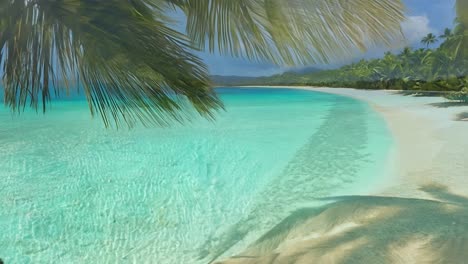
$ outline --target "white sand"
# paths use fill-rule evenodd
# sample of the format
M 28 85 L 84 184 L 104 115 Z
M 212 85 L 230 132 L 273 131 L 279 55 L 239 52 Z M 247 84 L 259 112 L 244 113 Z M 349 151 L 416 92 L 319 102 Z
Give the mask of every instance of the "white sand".
M 465 263 L 468 258 L 468 198 L 468 121 L 455 121 L 460 113 L 468 113 L 468 106 L 455 106 L 447 107 L 448 101 L 438 97 L 421 97 L 403 96 L 394 91 L 375 91 L 335 88 L 289 87 L 287 88 L 304 89 L 347 96 L 368 102 L 384 117 L 396 141 L 396 145 L 389 158 L 387 169 L 383 168 L 387 175 L 380 186 L 376 186 L 373 196 L 353 197 L 343 199 L 320 209 L 307 208 L 298 211 L 287 218 L 274 229 L 239 255 L 222 263 Z
M 423 97 L 403 96 L 394 91 L 370 91 L 351 89 L 306 88 L 317 91 L 344 95 L 368 102 L 384 117 L 397 143 L 392 160 L 394 171 L 390 172 L 392 179 L 388 182 L 384 194 L 395 196 L 416 197 L 421 198 L 425 194 L 418 191 L 421 186 L 429 184 L 437 184 L 446 186 L 453 192 L 468 195 L 468 122 L 457 121 L 457 115 L 464 112 L 468 112 L 468 106 L 457 106 L 447 107 L 448 101 L 439 97 Z
M 468 195 L 468 122 L 457 120 L 457 114 L 468 113 L 468 106 L 464 105 L 448 107 L 449 101 L 440 97 L 424 97 L 404 96 L 395 91 L 360 90 L 345 88 L 328 88 L 269 86 L 267 88 L 285 88 L 309 90 L 346 96 L 367 102 L 384 117 L 391 132 L 397 143 L 389 160 L 389 165 L 385 169 L 388 176 L 380 186 L 376 186 L 375 194 L 396 195 L 402 197 L 418 197 L 425 196 L 418 189 L 421 185 L 436 184 L 447 186 L 452 192 Z

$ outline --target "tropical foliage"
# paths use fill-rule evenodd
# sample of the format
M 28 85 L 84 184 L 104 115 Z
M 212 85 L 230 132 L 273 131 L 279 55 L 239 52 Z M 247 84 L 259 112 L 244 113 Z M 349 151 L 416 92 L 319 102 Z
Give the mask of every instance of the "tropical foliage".
M 446 97 L 447 99 L 455 101 L 464 103 L 468 103 L 468 87 L 464 87 L 461 91 L 456 92 L 452 92 L 446 95 Z
M 193 51 L 203 50 L 281 64 L 292 65 L 327 62 L 334 58 L 348 55 L 352 50 L 365 49 L 369 45 L 389 43 L 400 36 L 399 25 L 403 18 L 403 7 L 400 0 L 340 0 L 318 1 L 290 0 L 131 0 L 2 0 L 0 4 L 0 63 L 2 67 L 5 104 L 17 112 L 28 106 L 45 111 L 54 94 L 67 93 L 73 88 L 81 87 L 88 100 L 91 113 L 100 113 L 106 125 L 141 122 L 146 123 L 165 123 L 168 117 L 178 120 L 185 120 L 184 109 L 191 105 L 202 115 L 209 117 L 223 105 L 212 90 L 205 66 Z M 169 16 L 175 12 L 183 13 L 187 19 L 187 27 L 184 33 L 174 30 L 174 20 Z
M 437 37 L 432 33 L 428 33 L 430 34 L 426 34 L 428 35 L 424 37 L 421 41 L 421 43 L 425 44 L 428 49 L 429 45 L 433 44 L 437 42 Z
M 363 60 L 334 70 L 327 70 L 305 74 L 290 72 L 269 77 L 261 77 L 254 80 L 242 80 L 239 84 L 300 85 L 339 87 L 348 87 L 362 89 L 395 89 L 417 91 L 442 91 L 445 95 L 447 91 L 447 97 L 459 101 L 464 101 L 468 83 L 468 0 L 456 0 L 456 7 L 457 17 L 454 30 L 445 29 L 437 41 L 436 34 L 429 34 L 420 41 L 427 46 L 421 49 L 404 48 L 399 54 L 393 54 L 388 52 L 380 59 Z M 430 49 L 438 41 L 442 42 L 438 48 Z M 229 85 L 237 84 L 231 81 Z
M 404 48 L 399 54 L 385 53 L 383 58 L 360 61 L 334 70 L 328 70 L 307 74 L 287 73 L 266 78 L 260 78 L 254 83 L 258 84 L 285 85 L 305 85 L 335 87 L 347 87 L 365 89 L 391 89 L 425 91 L 460 91 L 468 86 L 468 59 L 464 51 L 466 43 L 466 33 L 459 24 L 454 31 L 447 29 L 440 38 L 444 42 L 436 49 L 418 49 Z M 423 42 L 433 43 L 432 39 L 436 35 L 430 34 L 424 38 Z

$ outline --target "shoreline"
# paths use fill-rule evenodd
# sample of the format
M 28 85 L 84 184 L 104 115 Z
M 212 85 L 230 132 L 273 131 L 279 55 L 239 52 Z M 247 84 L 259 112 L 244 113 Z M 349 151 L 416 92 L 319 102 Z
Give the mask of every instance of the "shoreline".
M 468 147 L 468 137 L 463 136 L 463 130 L 468 136 L 468 122 L 455 121 L 456 115 L 460 113 L 468 112 L 468 106 L 438 108 L 433 104 L 442 104 L 448 100 L 438 97 L 416 97 L 400 95 L 397 90 L 362 90 L 350 88 L 325 88 L 305 86 L 241 86 L 241 88 L 290 89 L 298 89 L 339 95 L 348 97 L 368 103 L 385 121 L 395 141 L 395 145 L 390 151 L 384 174 L 384 182 L 375 188 L 374 194 L 414 198 L 431 198 L 426 193 L 419 190 L 422 185 L 444 185 L 454 192 L 468 196 L 468 179 L 464 179 L 463 175 L 468 175 L 468 158 L 461 160 L 459 164 L 467 164 L 460 172 L 454 172 L 450 162 L 454 156 L 464 157 L 464 153 L 459 151 L 464 148 L 450 151 L 446 149 L 458 144 Z M 443 160 L 448 160 L 448 164 L 441 164 Z
M 468 113 L 468 106 L 450 107 L 445 99 L 438 97 L 422 97 L 404 96 L 393 91 L 285 86 L 250 86 L 254 88 L 277 88 L 298 89 L 335 94 L 349 97 L 366 102 L 383 117 L 394 139 L 395 145 L 391 150 L 381 185 L 372 187 L 371 195 L 332 197 L 333 203 L 317 208 L 304 208 L 294 212 L 240 254 L 216 263 L 229 264 L 280 263 L 431 263 L 464 263 L 468 257 L 468 239 L 468 142 L 468 122 L 455 121 L 457 114 Z

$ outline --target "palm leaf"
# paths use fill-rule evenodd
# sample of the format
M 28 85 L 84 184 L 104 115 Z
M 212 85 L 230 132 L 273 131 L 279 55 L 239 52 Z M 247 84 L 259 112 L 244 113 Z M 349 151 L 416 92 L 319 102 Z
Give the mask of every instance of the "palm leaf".
M 175 3 L 184 11 L 188 18 L 187 31 L 190 37 L 200 49 L 206 49 L 212 52 L 217 51 L 221 53 L 261 61 L 271 61 L 278 64 L 308 64 L 318 62 L 325 62 L 346 56 L 357 49 L 363 50 L 372 45 L 392 42 L 396 38 L 401 37 L 400 31 L 400 23 L 403 18 L 403 7 L 401 1 L 335 0 L 245 0 L 231 1 L 209 0 L 204 1 L 196 0 L 176 0 Z
M 457 16 L 456 23 L 457 21 L 457 26 L 454 31 L 455 39 L 453 42 L 455 42 L 457 47 L 457 51 L 454 55 L 457 57 L 457 61 L 462 61 L 462 66 L 466 68 L 468 66 L 464 62 L 464 60 L 468 60 L 468 0 L 457 0 L 456 5 Z
M 468 0 L 457 0 L 456 2 L 456 6 L 457 18 L 458 22 L 466 26 L 467 24 L 468 26 Z
M 132 126 L 135 122 L 165 124 L 172 120 L 184 121 L 190 113 L 189 108 L 193 107 L 203 116 L 211 118 L 216 110 L 222 108 L 222 104 L 211 88 L 206 68 L 200 59 L 192 54 L 195 49 L 245 57 L 254 60 L 269 61 L 279 64 L 306 64 L 314 62 L 326 62 L 349 54 L 356 49 L 364 49 L 371 44 L 388 43 L 400 35 L 399 24 L 403 17 L 401 1 L 329 0 L 249 0 L 226 1 L 220 0 L 133 0 L 128 1 L 112 0 L 58 0 L 54 1 L 38 0 L 32 1 L 13 0 L 0 2 L 0 64 L 3 68 L 5 103 L 15 111 L 21 111 L 28 106 L 45 109 L 53 96 L 81 86 L 88 100 L 91 113 L 101 115 L 106 126 L 127 124 Z M 175 9 L 181 9 L 187 16 L 187 36 L 172 29 L 167 13 Z
M 92 115 L 99 111 L 107 127 L 113 123 L 118 126 L 123 121 L 130 125 L 136 122 L 165 124 L 168 116 L 181 121 L 187 112 L 182 110 L 190 103 L 200 113 L 208 117 L 212 116 L 212 110 L 220 108 L 221 104 L 211 89 L 205 66 L 199 59 L 191 54 L 190 44 L 185 36 L 165 26 L 166 21 L 153 18 L 157 10 L 150 10 L 147 6 L 124 1 L 74 1 L 68 1 L 46 1 L 35 4 L 21 5 L 16 1 L 6 8 L 2 5 L 2 23 L 0 45 L 3 47 L 1 57 L 4 67 L 5 102 L 14 110 L 24 109 L 28 102 L 33 108 L 38 108 L 41 96 L 44 110 L 53 90 L 57 94 L 62 86 L 69 87 L 70 83 L 66 81 L 63 85 L 57 81 L 70 79 L 70 75 L 82 85 L 89 102 Z M 6 15 L 13 11 L 14 15 Z

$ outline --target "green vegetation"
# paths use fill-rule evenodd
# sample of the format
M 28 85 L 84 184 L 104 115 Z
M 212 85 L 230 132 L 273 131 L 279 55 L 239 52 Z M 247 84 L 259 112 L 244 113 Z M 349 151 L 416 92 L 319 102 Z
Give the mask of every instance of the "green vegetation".
M 446 95 L 446 98 L 450 100 L 464 103 L 468 103 L 468 87 L 464 87 L 461 91 L 456 92 L 452 92 Z
M 438 37 L 431 33 L 424 37 L 421 41 L 427 47 L 419 49 L 405 48 L 398 54 L 386 53 L 383 57 L 378 59 L 364 60 L 332 70 L 326 70 L 304 74 L 289 72 L 268 77 L 260 77 L 255 80 L 240 80 L 237 84 L 246 85 L 300 85 L 330 87 L 343 87 L 363 89 L 387 89 L 406 90 L 410 93 L 418 93 L 424 91 L 441 91 L 448 99 L 462 102 L 467 100 L 466 96 L 468 84 L 468 0 L 456 0 L 456 6 L 457 16 L 455 29 L 445 29 L 442 35 Z M 442 42 L 440 46 L 434 49 L 429 48 L 437 42 L 437 38 Z M 232 80 L 228 85 L 237 85 Z
M 100 113 L 106 125 L 125 123 L 130 125 L 138 121 L 145 124 L 166 122 L 168 118 L 179 120 L 187 118 L 184 111 L 189 106 L 193 107 L 202 115 L 211 117 L 213 111 L 223 107 L 213 90 L 206 66 L 193 52 L 202 50 L 285 65 L 305 65 L 317 62 L 327 62 L 334 58 L 343 56 L 357 49 L 364 50 L 366 46 L 361 39 L 368 39 L 381 44 L 388 43 L 402 35 L 399 29 L 404 9 L 401 1 L 387 0 L 310 1 L 296 0 L 281 1 L 273 0 L 134 0 L 130 1 L 114 0 L 2 0 L 0 4 L 0 64 L 3 68 L 4 102 L 14 111 L 21 111 L 28 106 L 45 109 L 52 95 L 82 86 L 92 113 Z M 185 32 L 174 31 L 174 11 L 183 12 L 188 20 Z M 56 85 L 65 79 L 65 85 Z
M 468 86 L 468 59 L 464 50 L 466 44 L 466 32 L 461 24 L 453 31 L 448 28 L 439 38 L 444 42 L 436 49 L 418 49 L 404 48 L 399 54 L 385 53 L 383 58 L 360 61 L 334 70 L 327 70 L 306 74 L 288 73 L 266 77 L 258 78 L 254 84 L 282 85 L 303 85 L 333 87 L 344 87 L 364 89 L 389 89 L 423 91 L 456 91 L 448 98 L 458 98 L 459 101 L 466 100 L 466 90 Z M 435 34 L 428 34 L 421 42 L 427 45 L 435 43 Z
M 435 43 L 437 42 L 437 38 L 433 33 L 429 33 L 428 35 L 424 37 L 421 41 L 421 43 L 425 44 L 428 49 L 430 45 Z

